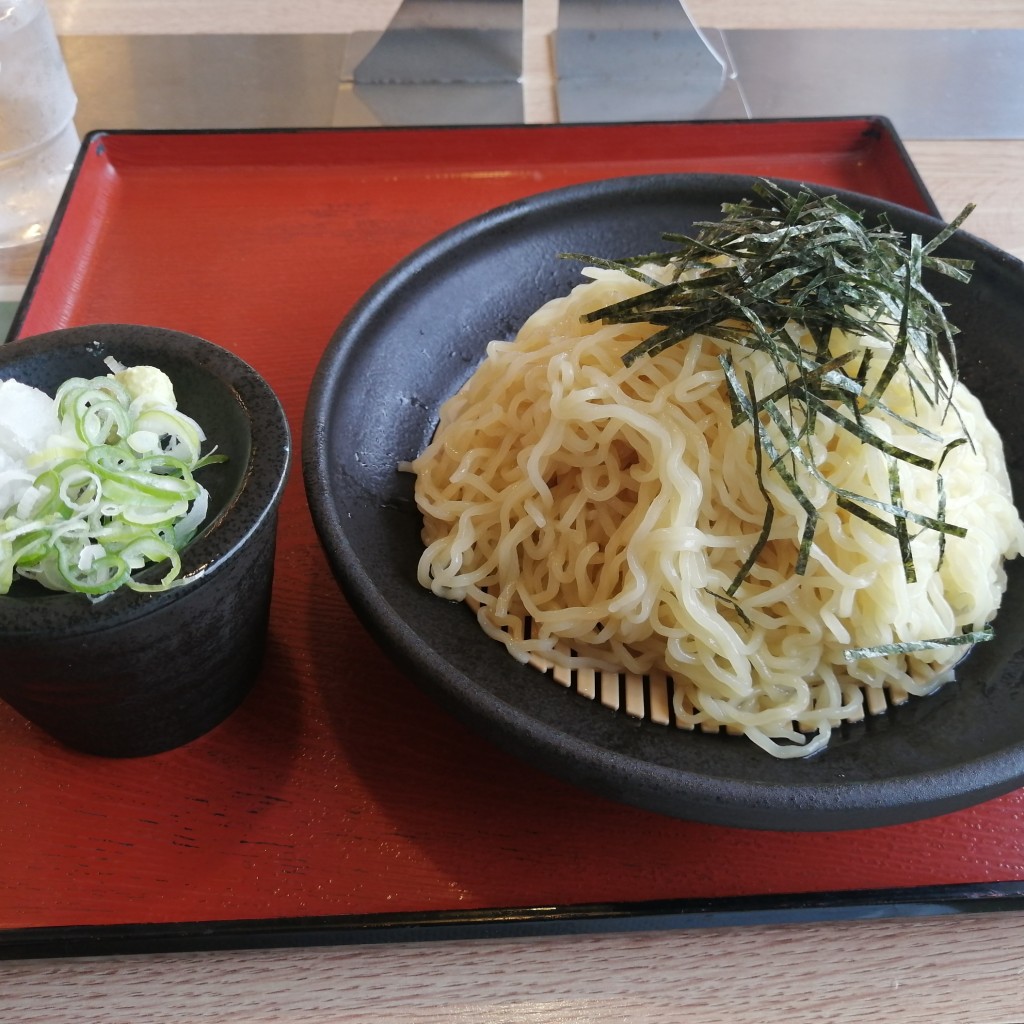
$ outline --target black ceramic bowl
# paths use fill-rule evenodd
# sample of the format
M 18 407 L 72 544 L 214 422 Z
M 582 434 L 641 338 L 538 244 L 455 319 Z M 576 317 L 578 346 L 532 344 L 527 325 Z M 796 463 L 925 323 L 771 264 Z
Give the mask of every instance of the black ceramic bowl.
M 0 697 L 57 739 L 77 749 L 106 756 L 139 756 L 170 749 L 198 737 L 223 720 L 244 698 L 261 663 L 269 605 L 278 507 L 290 460 L 290 436 L 283 410 L 267 383 L 239 357 L 203 339 L 158 327 L 110 324 L 60 330 L 0 346 L 0 379 L 13 378 L 51 393 L 68 377 L 107 374 L 104 358 L 112 356 L 125 365 L 154 365 L 171 377 L 180 409 L 198 421 L 207 435 L 204 451 L 215 445 L 229 461 L 202 469 L 199 478 L 210 491 L 210 510 L 202 530 L 182 552 L 182 585 L 163 592 L 145 593 L 122 588 L 94 602 L 82 595 L 50 592 L 28 581 L 18 581 L 0 601 Z M 163 568 L 151 565 L 139 578 L 158 580 Z
M 743 738 L 690 733 L 632 719 L 553 684 L 536 670 L 516 663 L 500 644 L 485 637 L 466 606 L 443 601 L 418 586 L 414 573 L 421 548 L 411 477 L 396 468 L 422 450 L 435 428 L 439 406 L 472 373 L 490 339 L 509 339 L 535 307 L 579 283 L 579 264 L 555 258 L 563 250 L 613 257 L 659 249 L 663 230 L 687 231 L 695 221 L 719 219 L 721 204 L 751 195 L 749 178 L 682 175 L 610 180 L 538 195 L 465 223 L 416 252 L 374 287 L 341 325 L 323 357 L 309 397 L 303 444 L 304 469 L 313 515 L 333 568 L 347 595 L 383 646 L 447 706 L 503 746 L 558 775 L 618 800 L 677 816 L 726 825 L 793 830 L 819 830 L 886 825 L 954 810 L 1018 787 L 1024 777 L 1024 589 L 1020 565 L 1013 563 L 1009 590 L 995 624 L 997 639 L 979 646 L 961 667 L 955 685 L 842 731 L 823 754 L 807 761 L 774 759 Z M 1016 494 L 1024 497 L 1024 428 L 1018 408 L 1023 366 L 1019 340 L 1024 314 L 1024 268 L 1018 260 L 961 232 L 941 252 L 976 261 L 970 287 L 939 279 L 929 281 L 934 293 L 952 303 L 950 316 L 962 329 L 961 370 L 1005 438 Z M 942 227 L 938 220 L 867 197 L 839 193 L 854 208 L 887 213 L 896 227 L 932 238 Z

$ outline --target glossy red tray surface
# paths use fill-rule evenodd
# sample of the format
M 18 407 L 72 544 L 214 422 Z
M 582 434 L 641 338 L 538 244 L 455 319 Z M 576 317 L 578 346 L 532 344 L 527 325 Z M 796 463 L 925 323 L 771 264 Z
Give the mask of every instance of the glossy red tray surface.
M 103 760 L 65 750 L 4 706 L 0 708 L 0 951 L 94 950 L 88 939 L 120 933 L 124 949 L 148 935 L 199 946 L 220 928 L 230 942 L 288 940 L 284 922 L 304 922 L 327 936 L 352 936 L 351 925 L 580 921 L 648 907 L 701 913 L 719 906 L 814 905 L 830 894 L 875 890 L 889 903 L 940 887 L 986 886 L 1024 879 L 1023 795 L 1018 793 L 945 818 L 885 829 L 829 834 L 760 833 L 698 825 L 616 805 L 537 772 L 481 740 L 432 703 L 374 644 L 340 594 L 316 539 L 296 467 L 283 502 L 268 652 L 259 683 L 238 712 L 207 736 L 177 751 L 134 761 Z M 239 353 L 264 374 L 285 405 L 298 446 L 306 391 L 323 348 L 352 304 L 391 265 L 439 232 L 481 211 L 550 187 L 621 174 L 723 170 L 799 179 L 876 194 L 932 212 L 932 203 L 886 123 L 872 119 L 765 123 L 229 133 L 99 133 L 89 139 L 13 331 L 15 337 L 75 325 L 108 321 L 147 322 L 198 334 Z

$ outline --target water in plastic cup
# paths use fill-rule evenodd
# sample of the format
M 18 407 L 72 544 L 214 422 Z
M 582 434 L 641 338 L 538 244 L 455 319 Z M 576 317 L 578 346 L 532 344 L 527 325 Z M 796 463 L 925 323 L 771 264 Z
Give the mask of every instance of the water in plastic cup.
M 0 0 L 0 249 L 35 242 L 45 234 L 78 151 L 79 142 L 73 119 L 77 101 L 44 0 Z

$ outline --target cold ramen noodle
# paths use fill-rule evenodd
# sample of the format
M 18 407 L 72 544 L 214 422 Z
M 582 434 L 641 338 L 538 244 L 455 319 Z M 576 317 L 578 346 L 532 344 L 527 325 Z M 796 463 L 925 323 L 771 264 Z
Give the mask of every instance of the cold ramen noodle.
M 665 236 L 677 249 L 609 264 L 592 259 L 579 286 L 535 311 L 512 342 L 492 342 L 474 376 L 443 407 L 433 441 L 411 465 L 424 526 L 419 581 L 441 597 L 470 602 L 483 628 L 518 658 L 578 669 L 670 677 L 675 720 L 686 726 L 741 732 L 774 756 L 805 756 L 823 748 L 840 723 L 861 718 L 870 693 L 925 694 L 945 682 L 970 645 L 987 639 L 1005 588 L 1004 562 L 1024 549 L 1024 530 L 1013 503 L 1000 439 L 975 396 L 957 379 L 952 328 L 920 278 L 923 269 L 967 280 L 969 267 L 933 254 L 952 228 L 929 242 L 903 238 L 883 222 L 874 228 L 838 202 L 760 182 L 754 200 L 724 207 L 722 221 L 700 227 L 695 237 Z

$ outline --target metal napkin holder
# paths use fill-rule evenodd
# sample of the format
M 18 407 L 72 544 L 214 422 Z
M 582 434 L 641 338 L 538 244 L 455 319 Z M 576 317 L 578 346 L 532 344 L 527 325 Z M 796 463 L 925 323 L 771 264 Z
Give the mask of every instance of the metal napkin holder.
M 905 138 L 1024 138 L 1024 29 L 767 29 L 727 30 L 697 27 L 682 0 L 559 0 L 557 28 L 552 39 L 558 121 L 562 123 L 841 116 L 870 113 L 888 116 Z M 362 101 L 362 114 L 385 124 L 516 123 L 522 121 L 522 4 L 516 0 L 405 0 L 385 32 L 355 34 L 347 74 L 349 121 Z

